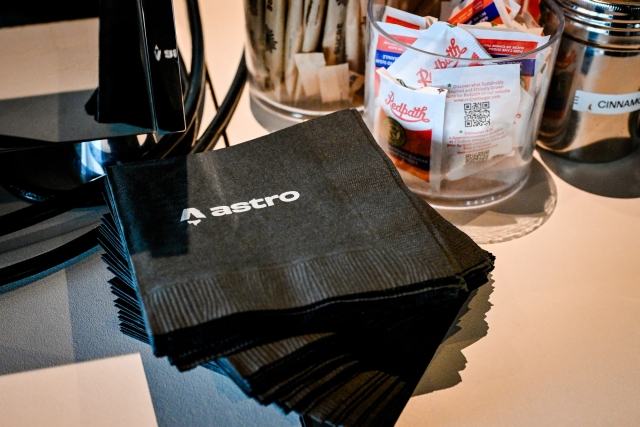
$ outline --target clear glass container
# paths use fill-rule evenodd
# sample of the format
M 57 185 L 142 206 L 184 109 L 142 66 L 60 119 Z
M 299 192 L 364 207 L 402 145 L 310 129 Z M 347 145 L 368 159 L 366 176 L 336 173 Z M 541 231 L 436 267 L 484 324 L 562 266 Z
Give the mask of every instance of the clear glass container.
M 451 157 L 436 154 L 450 148 L 459 133 L 472 135 L 474 123 L 467 120 L 466 111 L 462 115 L 459 107 L 450 103 L 450 97 L 467 97 L 466 89 L 455 96 L 456 90 L 450 85 L 444 112 L 444 134 L 439 142 L 434 141 L 424 153 L 403 155 L 396 148 L 405 141 L 411 141 L 410 132 L 404 138 L 396 117 L 388 118 L 381 104 L 386 101 L 379 92 L 380 78 L 375 69 L 387 67 L 381 59 L 381 48 L 396 57 L 409 50 L 426 61 L 450 61 L 451 57 L 420 50 L 411 46 L 412 41 L 405 38 L 401 40 L 387 33 L 378 22 L 382 17 L 387 2 L 383 0 L 370 0 L 368 4 L 368 22 L 365 83 L 365 120 L 377 141 L 394 162 L 407 186 L 435 206 L 454 208 L 473 207 L 493 203 L 512 195 L 524 185 L 530 173 L 530 166 L 553 67 L 564 25 L 564 19 L 559 7 L 553 0 L 545 0 L 541 6 L 541 15 L 539 22 L 549 40 L 535 49 L 516 55 L 487 59 L 471 59 L 455 58 L 457 68 L 467 67 L 468 72 L 475 72 L 472 67 L 500 66 L 489 69 L 495 71 L 495 80 L 500 81 L 501 66 L 513 64 L 520 64 L 520 88 L 508 93 L 518 94 L 509 105 L 514 118 L 513 125 L 507 129 L 511 140 L 508 153 L 488 159 L 488 149 L 482 153 L 483 148 L 473 149 L 462 148 Z M 491 92 L 485 92 L 490 95 L 485 99 L 479 97 L 464 99 L 465 109 L 484 108 L 488 124 L 497 112 L 489 108 Z M 518 69 L 511 66 L 512 74 L 517 75 Z M 459 130 L 452 132 L 454 126 L 459 126 Z M 532 72 L 525 73 L 525 67 Z M 480 100 L 475 103 L 466 100 Z M 505 114 L 504 104 L 501 114 Z M 412 158 L 420 160 L 412 163 Z M 503 98 L 511 96 L 502 94 Z
M 309 119 L 347 108 L 356 108 L 362 110 L 364 98 L 364 52 L 366 33 L 366 0 L 337 1 L 317 0 L 310 1 L 296 0 L 244 0 L 247 35 L 246 53 L 249 76 L 251 104 L 256 119 L 267 129 L 274 130 Z

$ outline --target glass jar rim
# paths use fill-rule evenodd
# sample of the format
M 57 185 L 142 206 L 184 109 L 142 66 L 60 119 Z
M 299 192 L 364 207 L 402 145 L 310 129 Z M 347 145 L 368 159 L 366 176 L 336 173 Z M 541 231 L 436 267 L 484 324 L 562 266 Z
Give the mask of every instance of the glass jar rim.
M 562 10 L 555 0 L 544 0 L 552 9 L 558 18 L 558 28 L 546 43 L 532 50 L 516 55 L 506 56 L 498 58 L 488 58 L 484 59 L 468 58 L 456 58 L 457 61 L 478 64 L 487 64 L 485 65 L 497 64 L 520 59 L 524 59 L 530 56 L 546 49 L 556 43 L 562 35 L 565 25 L 565 18 Z M 408 50 L 412 50 L 419 53 L 439 58 L 451 58 L 451 57 L 418 49 L 397 39 L 385 31 L 379 26 L 377 21 L 372 19 L 373 15 L 373 5 L 375 0 L 368 0 L 367 9 L 367 20 L 381 35 L 398 45 L 402 46 Z

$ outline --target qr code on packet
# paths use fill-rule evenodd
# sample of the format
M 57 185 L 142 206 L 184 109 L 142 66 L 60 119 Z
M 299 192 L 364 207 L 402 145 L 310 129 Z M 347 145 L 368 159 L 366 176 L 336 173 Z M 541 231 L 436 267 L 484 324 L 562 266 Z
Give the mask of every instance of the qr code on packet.
M 470 127 L 485 126 L 490 125 L 490 102 L 480 102 L 476 103 L 464 103 L 465 123 L 465 127 Z

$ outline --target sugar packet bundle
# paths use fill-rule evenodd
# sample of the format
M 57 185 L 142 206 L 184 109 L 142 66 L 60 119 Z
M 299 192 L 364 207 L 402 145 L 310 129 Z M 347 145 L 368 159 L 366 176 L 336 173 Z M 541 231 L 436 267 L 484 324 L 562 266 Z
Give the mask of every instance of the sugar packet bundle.
M 436 70 L 432 72 L 432 87 L 447 88 L 446 111 L 442 144 L 435 144 L 432 148 L 432 158 L 440 160 L 431 163 L 431 185 L 433 190 L 439 191 L 443 179 L 454 181 L 477 173 L 494 165 L 503 159 L 514 154 L 514 138 L 519 137 L 513 134 L 514 120 L 514 105 L 519 105 L 521 96 L 520 77 L 520 66 L 516 64 Z
M 413 90 L 403 86 L 384 69 L 376 71 L 380 76 L 380 90 L 377 102 L 379 108 L 375 127 L 377 139 L 393 161 L 396 167 L 426 182 L 430 182 L 430 174 L 432 150 L 433 145 L 442 145 L 444 115 L 447 90 L 428 87 L 418 90 Z
M 463 0 L 461 1 L 454 1 L 447 4 L 443 1 L 441 12 L 440 20 L 448 22 L 452 24 L 476 24 L 480 22 L 491 22 L 510 26 L 515 17 L 520 9 L 520 5 L 514 1 L 508 0 Z
M 490 55 L 495 58 L 500 58 L 509 56 L 520 55 L 532 51 L 548 42 L 550 36 L 538 36 L 531 34 L 525 32 L 496 27 L 489 28 L 470 25 L 459 25 L 459 27 L 467 31 L 477 39 L 477 40 Z M 521 84 L 524 89 L 532 93 L 532 81 L 539 72 L 544 60 L 541 54 L 532 53 L 524 58 L 512 60 L 507 63 L 519 64 L 521 68 Z
M 388 69 L 390 74 L 395 78 L 401 80 L 408 86 L 414 88 L 419 88 L 431 85 L 431 70 L 463 67 L 467 64 L 456 59 L 460 58 L 473 59 L 487 59 L 492 58 L 475 39 L 471 34 L 461 28 L 442 22 L 436 22 L 426 30 L 421 32 L 419 38 L 412 44 L 414 48 L 435 54 L 450 57 L 445 58 L 429 55 L 413 50 L 405 51 Z

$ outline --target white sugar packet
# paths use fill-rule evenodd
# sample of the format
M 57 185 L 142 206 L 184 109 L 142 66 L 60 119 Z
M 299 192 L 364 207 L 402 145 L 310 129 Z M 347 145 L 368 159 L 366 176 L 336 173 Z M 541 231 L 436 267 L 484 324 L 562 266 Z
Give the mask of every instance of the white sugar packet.
M 430 74 L 432 70 L 448 68 L 465 67 L 469 64 L 465 62 L 459 62 L 459 58 L 474 59 L 487 59 L 491 57 L 482 47 L 471 34 L 464 30 L 444 22 L 436 22 L 426 30 L 421 31 L 418 39 L 412 44 L 414 48 L 439 55 L 447 56 L 450 58 L 441 58 L 429 55 L 410 49 L 404 52 L 388 69 L 389 73 L 397 79 L 401 80 L 408 86 L 412 88 L 419 88 L 429 86 L 431 82 Z
M 545 44 L 549 41 L 549 36 L 539 36 L 517 30 L 494 27 L 483 27 L 461 24 L 457 26 L 464 29 L 474 36 L 477 40 L 493 58 L 505 58 L 509 56 L 521 55 L 532 51 Z M 530 93 L 534 93 L 536 86 L 536 81 L 539 76 L 541 67 L 544 63 L 544 53 L 537 52 L 520 59 L 508 60 L 509 63 L 518 63 L 521 67 L 521 83 Z
M 514 154 L 514 107 L 520 104 L 521 93 L 520 80 L 520 66 L 516 64 L 436 70 L 432 71 L 433 87 L 448 88 L 444 128 L 443 143 L 433 147 L 432 157 L 440 160 L 432 162 L 432 189 L 439 191 L 442 179 L 453 181 L 467 177 L 490 167 L 504 158 Z
M 376 70 L 382 68 L 387 68 L 395 62 L 406 50 L 405 45 L 410 45 L 416 41 L 420 36 L 422 31 L 393 24 L 378 22 L 377 25 L 380 29 L 396 40 L 404 44 L 404 46 L 382 35 L 375 26 L 371 25 L 371 42 L 368 46 L 368 59 L 365 65 L 366 69 L 365 76 L 365 84 L 366 122 L 373 123 L 375 119 L 375 110 L 373 107 L 378 91 L 380 78 Z
M 322 67 L 317 70 L 319 87 L 321 88 L 320 93 L 323 104 L 326 103 L 349 100 L 351 96 L 349 84 L 349 77 L 350 79 L 348 64 L 344 62 L 343 64 L 333 65 Z
M 322 50 L 325 56 L 326 61 L 328 65 L 335 65 L 345 62 L 345 25 L 347 8 L 345 0 L 328 0 L 322 43 Z
M 418 90 L 414 90 L 403 86 L 384 69 L 380 69 L 376 72 L 380 75 L 380 90 L 376 103 L 377 107 L 376 122 L 374 129 L 377 141 L 388 154 L 398 169 L 412 175 L 425 183 L 430 181 L 433 146 L 442 144 L 446 94 L 448 90 L 429 87 Z
M 529 28 L 525 27 L 521 24 L 512 28 L 508 27 L 503 24 L 498 24 L 487 22 L 482 22 L 473 25 L 463 24 L 456 25 L 468 31 L 469 28 L 491 28 L 498 31 L 502 31 L 523 32 L 538 36 L 543 36 L 543 30 L 541 27 L 537 27 Z
M 294 59 L 298 73 L 298 78 L 304 91 L 305 97 L 312 97 L 320 95 L 320 87 L 318 77 L 318 70 L 326 65 L 326 62 L 323 54 L 319 52 L 315 52 L 311 53 L 302 53 L 294 55 Z
M 297 69 L 295 64 L 294 55 L 301 51 L 304 34 L 303 29 L 304 16 L 303 9 L 303 1 L 290 1 L 288 6 L 287 19 L 287 25 L 285 37 L 285 52 L 284 56 L 285 68 L 285 87 L 290 99 L 294 98 L 294 94 L 297 80 Z
M 318 47 L 320 39 L 320 35 L 323 27 L 325 6 L 327 0 L 304 0 L 304 33 L 302 51 L 306 53 L 315 52 Z
M 253 67 L 253 79 L 257 81 L 260 87 L 266 87 L 268 78 L 268 72 L 265 63 L 265 38 L 264 1 L 257 1 L 255 2 L 245 2 L 245 7 L 246 25 L 250 45 L 249 54 L 249 60 Z
M 273 0 L 266 4 L 265 11 L 265 60 L 266 66 L 269 72 L 269 77 L 273 86 L 276 100 L 280 101 L 281 91 L 281 87 L 284 76 L 284 38 L 286 7 L 286 0 Z
M 359 0 L 351 0 L 347 3 L 345 39 L 345 59 L 349 64 L 349 68 L 351 71 L 363 74 L 364 68 L 364 44 L 361 37 L 360 24 L 360 19 L 361 13 L 360 9 L 361 5 Z

